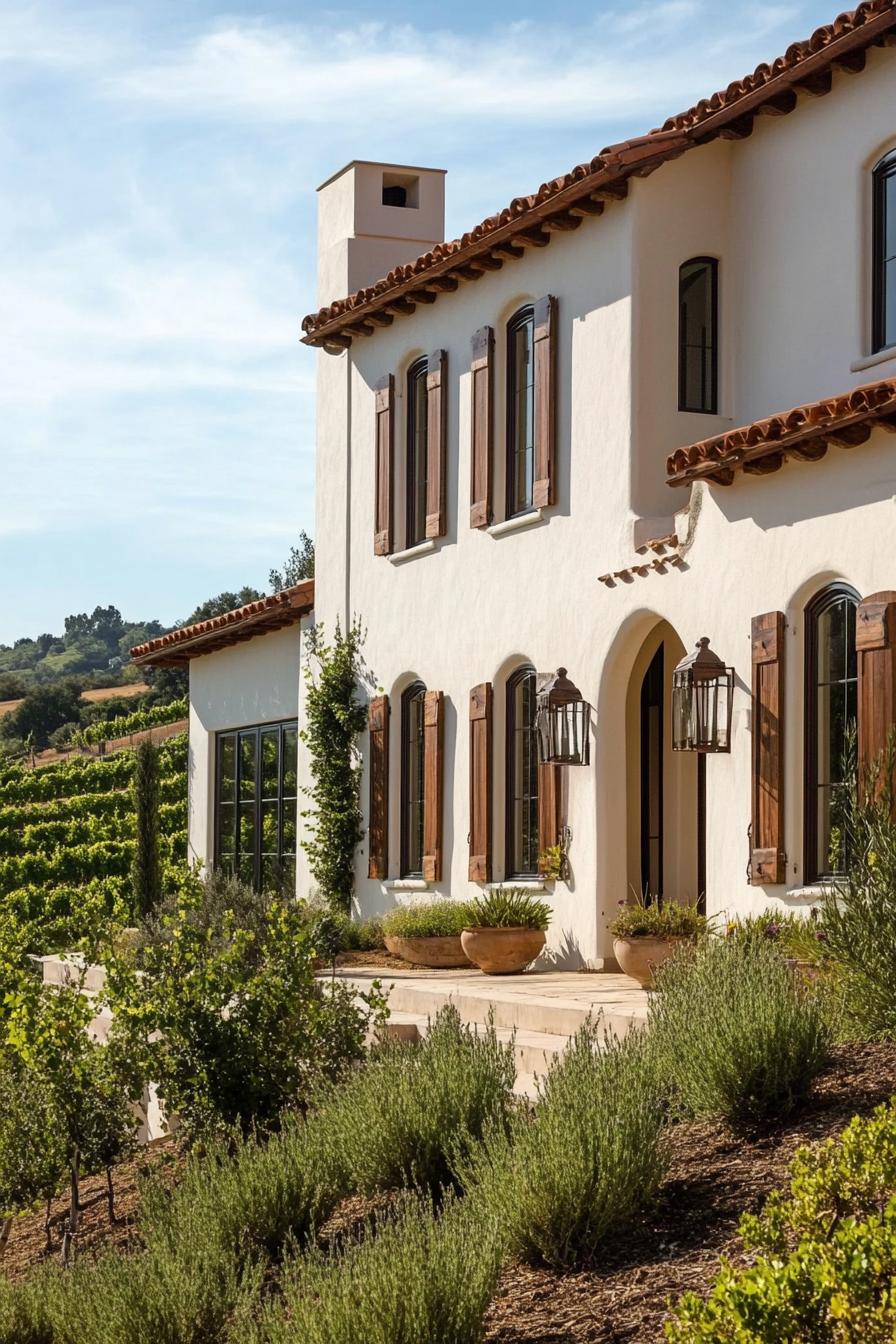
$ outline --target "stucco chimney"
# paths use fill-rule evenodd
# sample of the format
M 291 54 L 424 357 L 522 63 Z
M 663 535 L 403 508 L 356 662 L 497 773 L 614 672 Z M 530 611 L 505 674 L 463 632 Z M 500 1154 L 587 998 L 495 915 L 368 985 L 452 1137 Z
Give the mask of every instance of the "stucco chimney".
M 318 301 L 321 306 L 343 297 L 384 277 L 395 265 L 411 261 L 444 239 L 444 170 L 354 160 L 318 187 Z

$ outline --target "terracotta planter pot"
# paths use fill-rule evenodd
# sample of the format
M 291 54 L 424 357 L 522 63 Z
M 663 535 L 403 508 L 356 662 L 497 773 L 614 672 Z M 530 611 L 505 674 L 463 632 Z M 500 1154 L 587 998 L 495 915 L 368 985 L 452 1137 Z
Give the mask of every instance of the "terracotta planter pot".
M 469 959 L 485 973 L 494 975 L 509 974 L 523 970 L 539 955 L 545 944 L 545 933 L 541 930 L 522 927 L 503 927 L 499 928 L 471 928 L 463 930 L 461 937 L 463 949 Z
M 389 935 L 384 935 L 385 947 L 391 954 L 421 966 L 446 969 L 466 966 L 470 964 L 463 949 L 460 935 L 433 937 L 408 938 Z
M 683 937 L 673 937 L 665 938 L 657 937 L 640 936 L 627 938 L 615 938 L 614 943 L 614 954 L 623 972 L 636 981 L 643 988 L 652 988 L 654 971 L 672 956 L 680 944 L 689 940 Z

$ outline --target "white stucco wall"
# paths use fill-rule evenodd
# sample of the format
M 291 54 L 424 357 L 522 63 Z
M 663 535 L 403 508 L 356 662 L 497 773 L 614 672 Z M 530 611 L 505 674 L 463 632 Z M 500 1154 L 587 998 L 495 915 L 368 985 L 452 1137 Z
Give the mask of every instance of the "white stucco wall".
M 316 617 L 329 627 L 356 614 L 365 620 L 371 684 L 392 697 L 391 865 L 398 877 L 399 698 L 414 677 L 446 695 L 444 873 L 439 892 L 468 896 L 468 697 L 471 686 L 491 679 L 495 688 L 494 854 L 496 875 L 503 872 L 503 690 L 510 672 L 524 660 L 545 672 L 563 664 L 597 710 L 591 769 L 568 771 L 573 882 L 554 886 L 551 949 L 561 961 L 597 964 L 611 952 L 605 926 L 632 885 L 631 727 L 625 731 L 632 671 L 659 620 L 666 621 L 687 649 L 704 633 L 739 674 L 732 753 L 707 761 L 707 897 L 710 911 L 745 909 L 787 897 L 787 890 L 749 888 L 745 880 L 750 799 L 750 621 L 758 613 L 781 608 L 787 614 L 787 886 L 796 893 L 802 884 L 802 609 L 812 594 L 832 579 L 846 579 L 862 594 L 896 586 L 896 564 L 890 558 L 896 484 L 892 439 L 879 431 L 862 447 L 765 477 L 743 477 L 729 488 L 701 489 L 694 541 L 683 567 L 606 587 L 597 578 L 634 562 L 632 532 L 639 517 L 669 518 L 688 498 L 664 485 L 664 457 L 676 446 L 896 371 L 894 357 L 865 369 L 851 367 L 867 352 L 869 167 L 896 139 L 896 52 L 872 50 L 865 75 L 834 74 L 835 91 L 822 99 L 803 98 L 790 118 L 759 117 L 751 138 L 695 149 L 644 180 L 633 179 L 629 198 L 572 232 L 361 341 L 340 357 L 321 355 L 318 385 L 317 570 Z M 496 327 L 496 459 L 503 460 L 504 324 L 520 304 L 550 292 L 558 297 L 558 503 L 535 525 L 499 536 L 469 528 L 469 337 L 486 322 Z M 374 449 L 373 386 L 384 373 L 396 374 L 396 462 L 402 461 L 406 409 L 404 375 L 413 358 L 437 348 L 448 350 L 448 526 L 432 550 L 400 565 L 373 554 Z M 677 410 L 677 279 L 681 262 L 707 253 L 720 257 L 721 395 L 719 416 L 680 415 Z M 370 914 L 397 899 L 392 887 L 368 880 L 364 845 L 356 862 L 359 909 Z M 683 835 L 693 823 L 669 772 L 666 815 Z M 693 897 L 683 839 L 668 896 Z M 401 495 L 395 493 L 397 549 L 403 545 Z
M 300 625 L 294 625 L 190 661 L 189 784 L 189 813 L 188 838 L 190 862 L 205 863 L 213 857 L 216 734 L 226 730 L 298 718 L 300 692 Z

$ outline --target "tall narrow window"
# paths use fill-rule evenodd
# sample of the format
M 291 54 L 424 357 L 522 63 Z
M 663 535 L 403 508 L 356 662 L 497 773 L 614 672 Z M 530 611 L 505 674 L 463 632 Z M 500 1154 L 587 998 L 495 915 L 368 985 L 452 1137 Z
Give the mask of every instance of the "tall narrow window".
M 715 414 L 718 406 L 718 263 L 713 258 L 694 258 L 682 265 L 679 272 L 679 410 Z
M 409 687 L 402 696 L 401 722 L 401 876 L 422 876 L 424 829 L 424 707 L 425 687 L 418 682 Z
M 876 166 L 873 173 L 873 292 L 872 304 L 873 348 L 875 352 L 896 344 L 896 150 L 891 150 Z
M 424 541 L 426 533 L 428 438 L 427 419 L 427 359 L 415 362 L 408 371 L 407 382 L 407 403 L 408 409 L 406 475 L 407 485 L 406 546 L 412 546 Z
M 260 890 L 294 889 L 297 815 L 297 728 L 294 722 L 259 726 L 217 736 L 216 839 L 216 866 Z
M 506 876 L 523 877 L 537 875 L 539 851 L 538 810 L 538 770 L 537 737 L 535 725 L 536 707 L 536 676 L 532 667 L 525 667 L 516 673 L 508 683 L 506 724 L 507 740 L 506 821 Z
M 506 510 L 508 518 L 533 508 L 535 411 L 534 402 L 534 308 L 528 307 L 519 311 L 508 324 L 507 352 L 507 415 Z
M 856 593 L 844 585 L 835 585 L 822 591 L 806 609 L 806 836 L 805 881 L 812 882 L 843 874 L 846 864 L 843 820 L 848 797 L 850 767 L 849 740 L 857 719 Z

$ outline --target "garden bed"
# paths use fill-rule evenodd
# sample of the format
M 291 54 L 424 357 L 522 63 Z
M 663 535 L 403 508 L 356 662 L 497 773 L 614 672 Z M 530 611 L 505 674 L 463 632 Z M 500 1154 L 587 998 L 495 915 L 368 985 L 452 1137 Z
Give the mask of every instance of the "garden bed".
M 896 1093 L 896 1045 L 861 1045 L 837 1047 L 832 1066 L 819 1078 L 809 1107 L 788 1122 L 751 1133 L 735 1134 L 724 1126 L 691 1123 L 670 1131 L 673 1160 L 654 1208 L 638 1220 L 631 1232 L 604 1254 L 600 1270 L 566 1275 L 517 1265 L 506 1271 L 488 1317 L 487 1344 L 654 1344 L 662 1339 L 667 1300 L 690 1290 L 701 1292 L 710 1289 L 723 1253 L 737 1260 L 741 1250 L 737 1229 L 741 1212 L 757 1210 L 770 1190 L 785 1185 L 794 1151 L 801 1145 L 837 1135 L 853 1115 L 866 1114 Z
M 833 1063 L 817 1083 L 810 1105 L 792 1121 L 737 1135 L 725 1126 L 689 1123 L 671 1129 L 672 1163 L 655 1205 L 605 1254 L 597 1271 L 562 1274 L 515 1265 L 506 1271 L 489 1314 L 486 1338 L 489 1344 L 646 1344 L 661 1340 L 667 1301 L 690 1289 L 702 1291 L 710 1287 L 721 1255 L 740 1256 L 737 1226 L 742 1211 L 758 1209 L 769 1191 L 784 1184 L 796 1147 L 838 1134 L 853 1115 L 867 1113 L 896 1092 L 896 1046 L 861 1045 L 837 1048 Z M 135 1237 L 139 1214 L 138 1176 L 150 1166 L 175 1181 L 178 1170 L 178 1149 L 169 1139 L 116 1170 L 116 1195 L 120 1220 L 110 1229 L 103 1204 L 85 1214 L 80 1250 L 86 1258 L 111 1245 L 123 1246 Z M 43 1212 L 18 1223 L 0 1272 L 20 1279 L 44 1257 Z M 390 1203 L 390 1195 L 344 1200 L 321 1232 L 321 1241 L 356 1233 L 369 1213 Z M 85 1183 L 86 1197 L 104 1188 L 102 1180 Z

